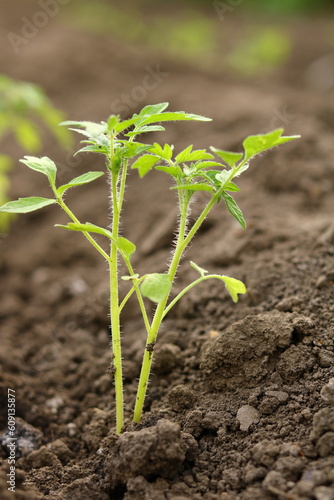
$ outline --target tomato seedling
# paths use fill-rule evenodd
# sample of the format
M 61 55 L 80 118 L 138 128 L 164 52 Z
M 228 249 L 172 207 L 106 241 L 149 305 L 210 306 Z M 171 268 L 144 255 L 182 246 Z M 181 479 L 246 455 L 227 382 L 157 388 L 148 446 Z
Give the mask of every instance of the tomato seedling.
M 238 294 L 246 293 L 246 287 L 242 282 L 234 278 L 217 274 L 210 274 L 195 263 L 189 263 L 200 276 L 170 300 L 172 288 L 183 254 L 212 208 L 223 200 L 227 208 L 245 230 L 246 224 L 242 212 L 230 193 L 239 191 L 234 179 L 247 169 L 252 158 L 261 152 L 294 139 L 300 136 L 282 137 L 283 128 L 263 135 L 254 135 L 245 139 L 242 153 L 235 153 L 211 147 L 211 153 L 204 149 L 193 150 L 193 146 L 189 146 L 175 156 L 171 145 L 147 144 L 138 141 L 137 137 L 143 134 L 165 130 L 161 123 L 168 121 L 209 121 L 210 119 L 195 114 L 165 111 L 169 103 L 162 103 L 147 106 L 131 118 L 122 121 L 119 116 L 113 115 L 106 122 L 96 123 L 85 121 L 69 121 L 61 123 L 84 136 L 84 145 L 78 152 L 89 152 L 105 155 L 106 169 L 110 185 L 112 222 L 109 228 L 100 227 L 90 222 L 81 223 L 64 201 L 64 195 L 70 188 L 91 182 L 103 175 L 102 171 L 91 171 L 76 178 L 64 185 L 56 187 L 56 164 L 47 157 L 26 156 L 20 161 L 30 168 L 47 175 L 54 197 L 50 198 L 30 197 L 7 203 L 0 208 L 1 212 L 26 213 L 57 203 L 66 213 L 71 221 L 62 228 L 81 232 L 108 263 L 110 279 L 110 304 L 112 349 L 116 402 L 116 432 L 121 434 L 124 423 L 123 403 L 122 354 L 120 328 L 120 315 L 130 296 L 135 293 L 147 332 L 147 336 L 133 417 L 134 422 L 140 422 L 153 359 L 154 348 L 162 321 L 169 311 L 190 289 L 204 280 L 217 279 L 222 281 L 234 302 L 238 302 Z M 137 170 L 141 179 L 153 168 L 171 176 L 177 196 L 179 212 L 177 237 L 170 262 L 165 273 L 151 273 L 140 276 L 135 272 L 131 260 L 136 248 L 133 242 L 121 235 L 120 226 L 126 183 L 130 162 L 131 168 Z M 198 191 L 207 193 L 208 201 L 189 229 L 187 225 L 190 212 L 190 202 Z M 107 253 L 93 237 L 95 233 L 105 236 L 111 245 Z M 120 300 L 119 291 L 120 278 L 129 282 L 129 292 Z M 148 313 L 145 298 L 157 304 L 152 318 Z M 124 261 L 129 275 L 119 276 L 119 257 Z

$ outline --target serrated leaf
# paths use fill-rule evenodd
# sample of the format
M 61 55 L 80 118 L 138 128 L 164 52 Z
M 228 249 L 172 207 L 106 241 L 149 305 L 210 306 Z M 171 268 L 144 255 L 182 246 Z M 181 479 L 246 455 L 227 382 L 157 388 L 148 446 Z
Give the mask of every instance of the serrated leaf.
M 175 161 L 178 163 L 201 160 L 209 160 L 214 158 L 212 154 L 208 153 L 207 153 L 205 149 L 201 150 L 196 150 L 192 151 L 192 146 L 188 146 L 185 150 L 182 151 L 176 156 Z
M 246 287 L 243 282 L 234 278 L 229 277 L 225 276 L 220 277 L 225 284 L 226 288 L 230 295 L 234 303 L 238 302 L 238 294 L 245 294 L 247 291 Z
M 171 146 L 167 144 L 164 145 L 163 149 L 160 144 L 156 143 L 154 143 L 150 150 L 151 153 L 161 157 L 162 158 L 167 160 L 168 161 L 172 158 L 173 150 L 173 146 Z
M 269 149 L 273 147 L 290 141 L 300 137 L 299 135 L 293 136 L 282 136 L 282 134 L 285 131 L 281 128 L 265 134 L 259 135 L 253 135 L 248 137 L 244 140 L 243 145 L 245 152 L 245 159 L 247 160 L 260 153 Z
M 201 277 L 204 277 L 208 272 L 208 271 L 202 268 L 192 261 L 190 261 L 190 263 L 191 267 L 192 267 L 199 273 Z
M 234 167 L 236 163 L 242 159 L 244 155 L 240 153 L 231 152 L 215 148 L 216 147 L 211 147 L 210 149 L 218 156 L 223 159 L 223 161 L 233 168 Z
M 170 175 L 176 179 L 181 176 L 182 176 L 182 171 L 180 167 L 171 165 L 172 166 L 156 166 L 155 169 L 159 171 L 162 171 Z
M 160 160 L 160 159 L 152 155 L 146 154 L 136 160 L 133 164 L 131 168 L 134 169 L 138 169 L 140 177 L 144 177 Z
M 192 183 L 194 184 L 189 184 L 174 186 L 169 189 L 182 189 L 192 191 L 204 191 L 215 192 L 215 190 L 212 185 L 211 187 L 209 184 L 201 183 Z
M 143 296 L 148 298 L 153 302 L 158 303 L 165 299 L 168 295 L 171 287 L 171 280 L 167 274 L 153 273 L 147 275 L 140 287 Z
M 52 160 L 47 157 L 42 157 L 42 158 L 31 156 L 24 156 L 24 159 L 18 160 L 27 166 L 32 169 L 40 172 L 47 176 L 51 185 L 51 186 L 55 186 L 55 182 L 57 170 L 57 168 L 55 164 Z
M 58 188 L 58 193 L 62 194 L 69 188 L 89 183 L 100 177 L 105 174 L 102 172 L 93 171 L 84 174 L 75 178 L 68 183 Z
M 0 207 L 0 212 L 15 213 L 28 213 L 39 209 L 52 204 L 56 203 L 56 199 L 48 199 L 40 197 L 27 197 L 25 198 L 20 198 L 15 201 L 11 201 L 5 204 Z
M 243 229 L 246 229 L 246 223 L 242 212 L 233 198 L 228 193 L 224 192 L 223 193 L 222 195 L 225 201 L 227 207 L 232 216 L 239 222 Z
M 115 243 L 117 247 L 126 257 L 130 258 L 132 254 L 136 251 L 136 245 L 134 244 L 129 240 L 123 237 L 118 237 L 115 242 Z

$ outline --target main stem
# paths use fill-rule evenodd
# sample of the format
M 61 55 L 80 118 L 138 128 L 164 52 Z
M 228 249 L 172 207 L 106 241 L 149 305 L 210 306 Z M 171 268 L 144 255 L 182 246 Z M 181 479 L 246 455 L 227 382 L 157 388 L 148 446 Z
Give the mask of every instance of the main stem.
M 111 172 L 111 191 L 113 212 L 112 227 L 112 233 L 114 241 L 111 242 L 109 267 L 110 277 L 110 305 L 111 327 L 112 346 L 116 405 L 116 433 L 120 434 L 122 431 L 124 420 L 123 387 L 122 364 L 121 339 L 119 303 L 118 264 L 118 249 L 114 242 L 118 238 L 120 219 L 121 202 L 119 199 L 117 189 L 118 177 L 117 173 Z

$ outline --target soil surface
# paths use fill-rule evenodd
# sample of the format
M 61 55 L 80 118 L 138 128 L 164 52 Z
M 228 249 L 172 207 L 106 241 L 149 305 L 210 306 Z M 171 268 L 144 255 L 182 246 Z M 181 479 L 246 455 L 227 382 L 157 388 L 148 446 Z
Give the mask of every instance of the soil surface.
M 184 297 L 166 319 L 155 350 L 155 364 L 141 425 L 132 426 L 131 415 L 146 335 L 134 300 L 123 315 L 124 373 L 127 425 L 122 437 L 115 436 L 114 388 L 110 368 L 108 301 L 108 278 L 105 264 L 81 236 L 53 227 L 67 219 L 54 207 L 15 219 L 9 235 L 1 239 L 0 317 L 1 321 L 0 421 L 1 445 L 0 499 L 105 500 L 275 500 L 334 500 L 334 218 L 334 110 L 333 47 L 326 35 L 330 21 L 318 19 L 291 22 L 295 48 L 285 66 L 259 78 L 243 80 L 225 70 L 198 70 L 195 64 L 177 62 L 152 50 L 128 45 L 102 35 L 85 33 L 66 24 L 60 14 L 52 19 L 14 53 L 8 38 L 8 32 L 21 33 L 24 15 L 29 20 L 36 12 L 36 2 L 1 1 L 1 71 L 15 78 L 36 82 L 44 87 L 51 100 L 72 119 L 103 120 L 114 110 L 127 116 L 149 103 L 169 101 L 172 108 L 213 117 L 213 123 L 168 125 L 165 134 L 148 138 L 173 143 L 177 151 L 191 143 L 197 148 L 213 146 L 238 151 L 245 136 L 283 126 L 287 134 L 301 134 L 302 138 L 255 159 L 241 179 L 237 199 L 249 226 L 244 232 L 222 206 L 216 207 L 188 251 L 174 293 L 195 277 L 189 259 L 210 271 L 243 279 L 249 291 L 234 305 L 219 282 L 204 282 Z M 164 174 L 156 172 L 140 180 L 134 174 L 129 179 L 123 234 L 137 244 L 136 272 L 164 272 L 174 237 L 175 197 Z M 72 190 L 67 201 L 80 220 L 109 225 L 107 188 L 100 179 L 85 188 Z M 58 161 L 63 182 L 103 163 L 89 155 L 73 158 L 74 146 L 64 153 L 45 131 L 43 153 Z M 8 490 L 8 467 L 7 400 L 8 388 L 16 392 L 16 494 Z M 12 197 L 49 194 L 45 178 L 19 165 L 12 172 Z M 16 160 L 25 154 L 10 137 L 1 147 Z M 199 207 L 205 203 L 205 195 L 198 199 Z M 150 74 L 150 88 L 144 87 Z

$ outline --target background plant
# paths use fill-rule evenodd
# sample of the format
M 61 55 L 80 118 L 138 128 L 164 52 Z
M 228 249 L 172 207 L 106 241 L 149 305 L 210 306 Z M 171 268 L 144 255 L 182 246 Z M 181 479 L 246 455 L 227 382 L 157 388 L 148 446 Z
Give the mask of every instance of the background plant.
M 96 123 L 85 121 L 70 121 L 62 123 L 84 136 L 84 146 L 77 152 L 90 152 L 104 155 L 110 185 L 112 221 L 109 229 L 97 226 L 90 222 L 82 223 L 64 201 L 64 195 L 70 188 L 88 183 L 104 175 L 99 171 L 90 171 L 61 186 L 56 185 L 57 166 L 50 158 L 27 156 L 20 161 L 30 168 L 47 175 L 54 198 L 29 197 L 6 203 L 0 210 L 7 213 L 27 213 L 52 204 L 58 204 L 72 221 L 62 227 L 69 230 L 81 232 L 108 263 L 110 280 L 110 308 L 112 339 L 112 352 L 116 398 L 116 432 L 121 433 L 124 423 L 123 404 L 122 351 L 121 347 L 120 320 L 121 312 L 132 294 L 136 294 L 147 332 L 147 336 L 133 418 L 136 423 L 140 421 L 150 374 L 155 344 L 162 321 L 171 309 L 191 288 L 207 279 L 219 279 L 224 283 L 233 301 L 237 303 L 238 295 L 246 292 L 245 284 L 235 278 L 209 273 L 194 262 L 190 264 L 199 275 L 175 297 L 171 297 L 172 288 L 183 254 L 212 208 L 219 202 L 224 202 L 228 210 L 245 230 L 246 224 L 244 217 L 232 195 L 240 189 L 233 181 L 249 167 L 250 160 L 259 153 L 293 139 L 298 136 L 282 137 L 283 130 L 279 129 L 267 134 L 251 136 L 245 139 L 242 153 L 229 152 L 211 147 L 211 153 L 204 149 L 194 150 L 192 144 L 175 156 L 172 145 L 148 144 L 137 141 L 138 135 L 165 130 L 161 123 L 169 121 L 210 121 L 205 117 L 193 114 L 166 111 L 168 102 L 147 106 L 129 119 L 122 121 L 119 116 L 113 115 L 106 122 Z M 140 276 L 134 270 L 131 260 L 137 246 L 121 234 L 120 227 L 126 182 L 130 161 L 131 168 L 137 170 L 141 179 L 153 168 L 170 176 L 177 195 L 179 211 L 177 236 L 170 263 L 164 273 L 150 273 Z M 208 194 L 208 202 L 189 228 L 190 203 L 198 191 Z M 110 242 L 108 252 L 93 238 L 92 234 L 102 235 Z M 129 291 L 122 299 L 119 295 L 119 279 L 129 282 Z M 156 304 L 153 316 L 149 317 L 145 298 Z M 119 257 L 123 261 L 129 273 L 124 276 L 119 276 Z
M 47 127 L 62 147 L 69 144 L 71 137 L 68 130 L 58 127 L 59 122 L 64 119 L 63 113 L 54 107 L 43 91 L 39 86 L 28 82 L 16 81 L 4 75 L 0 75 L 0 141 L 4 142 L 10 134 L 14 135 L 16 141 L 21 148 L 30 154 L 40 152 L 42 146 L 41 129 Z M 0 205 L 8 201 L 10 185 L 9 174 L 13 163 L 11 158 L 5 154 L 0 154 Z M 6 232 L 9 226 L 11 215 L 3 212 L 0 216 L 0 233 Z

